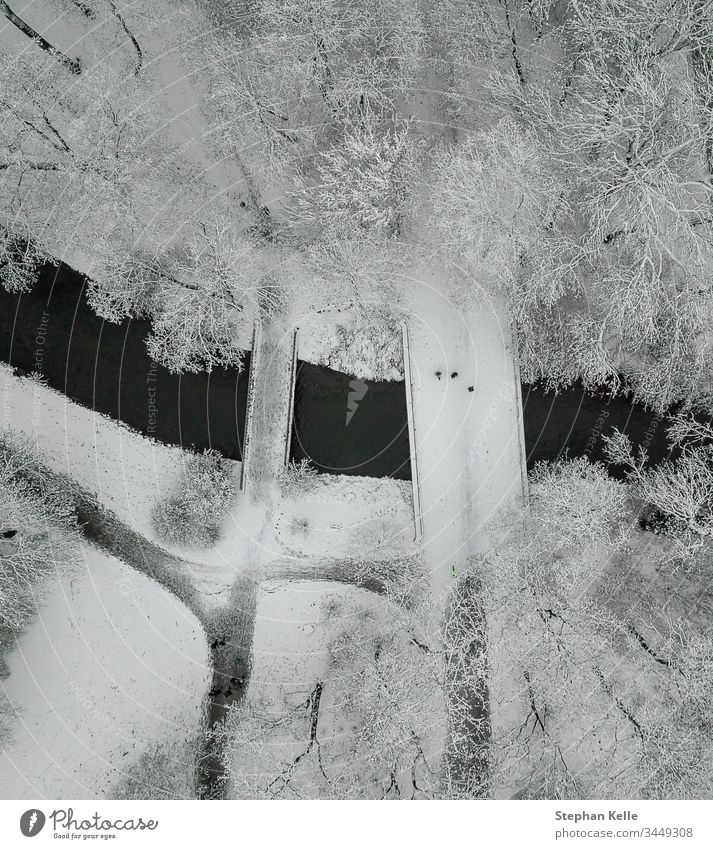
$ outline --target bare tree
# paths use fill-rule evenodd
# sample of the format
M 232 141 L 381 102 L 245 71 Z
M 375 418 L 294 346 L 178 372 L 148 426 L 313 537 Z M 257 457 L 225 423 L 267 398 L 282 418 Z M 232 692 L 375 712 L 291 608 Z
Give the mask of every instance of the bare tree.
M 362 231 L 376 237 L 389 238 L 400 235 L 410 188 L 416 177 L 420 144 L 413 136 L 407 123 L 384 122 L 368 111 L 357 124 L 348 124 L 339 142 L 317 154 L 313 172 L 304 173 L 300 190 L 293 195 L 296 222 L 299 227 L 319 233 L 328 229 L 340 236 Z
M 152 122 L 136 81 L 120 78 L 101 62 L 82 75 L 73 87 L 65 87 L 53 68 L 52 60 L 41 53 L 24 51 L 14 55 L 6 55 L 0 65 L 3 93 L 0 102 L 0 213 L 5 221 L 51 251 L 62 251 L 73 239 L 90 238 L 100 231 L 104 240 L 120 221 L 133 220 L 152 195 L 156 173 L 155 143 L 144 137 Z M 68 203 L 68 198 L 83 197 L 82 204 Z
M 358 4 L 338 4 L 317 0 L 304 3 L 293 0 L 270 0 L 249 13 L 231 31 L 230 41 L 219 35 L 212 49 L 217 70 L 211 87 L 211 104 L 219 119 L 218 136 L 227 151 L 241 162 L 247 181 L 252 183 L 253 206 L 260 208 L 256 197 L 274 187 L 282 191 L 291 171 L 326 138 L 339 133 L 339 124 L 348 119 L 356 120 L 367 111 L 394 113 L 394 103 L 415 83 L 423 42 L 423 24 L 418 3 L 368 0 Z
M 274 311 L 280 303 L 280 291 L 272 273 L 270 259 L 262 254 L 254 238 L 229 220 L 222 217 L 204 224 L 179 248 L 157 248 L 153 253 L 139 247 L 125 253 L 112 239 L 106 243 L 101 262 L 97 264 L 88 297 L 95 309 L 108 320 L 118 321 L 130 314 L 146 313 L 152 318 L 152 331 L 147 343 L 150 355 L 174 372 L 208 370 L 216 366 L 239 367 L 242 357 L 241 338 L 246 338 L 255 320 Z
M 436 238 L 436 246 L 444 256 L 467 263 L 467 278 L 459 282 L 457 294 L 467 301 L 501 291 L 509 296 L 516 319 L 521 320 L 537 303 L 553 303 L 567 290 L 577 287 L 577 274 L 580 258 L 576 243 L 565 234 L 553 231 L 552 221 L 569 215 L 569 209 L 546 151 L 533 131 L 523 128 L 510 118 L 505 118 L 490 130 L 475 134 L 457 146 L 437 151 L 429 173 L 429 198 L 432 204 L 430 223 Z
M 321 238 L 306 245 L 285 264 L 286 277 L 293 292 L 315 306 L 315 310 L 353 310 L 365 325 L 401 314 L 403 288 L 401 284 L 407 273 L 410 251 L 396 241 L 370 237 L 348 236 L 328 230 Z
M 605 439 L 608 456 L 612 462 L 622 465 L 642 502 L 658 511 L 668 518 L 667 532 L 688 543 L 698 540 L 709 542 L 713 537 L 713 428 L 684 413 L 673 419 L 668 431 L 671 447 L 681 452 L 676 460 L 666 460 L 651 467 L 647 466 L 648 457 L 645 450 L 634 451 L 631 441 L 625 434 L 617 430 Z
M 679 796 L 688 790 L 699 794 L 710 779 L 711 739 L 706 723 L 691 712 L 685 720 L 684 678 L 691 676 L 691 693 L 708 691 L 708 675 L 699 667 L 696 673 L 689 651 L 708 642 L 696 622 L 671 610 L 665 618 L 667 598 L 649 599 L 643 608 L 639 603 L 641 582 L 645 580 L 633 551 L 642 543 L 631 523 L 636 512 L 626 504 L 632 496 L 627 485 L 609 478 L 604 468 L 581 460 L 541 466 L 533 474 L 530 509 L 511 524 L 509 541 L 475 568 L 482 583 L 489 622 L 489 678 L 493 736 L 490 749 L 495 794 L 537 798 L 591 798 L 615 795 L 626 798 Z M 644 607 L 660 611 L 655 620 L 643 619 Z M 687 731 L 676 740 L 678 717 Z M 661 568 L 671 569 L 662 551 Z M 691 743 L 696 738 L 700 747 L 697 756 Z
M 657 410 L 684 398 L 710 399 L 710 351 L 709 272 L 712 260 L 711 188 L 706 159 L 713 131 L 709 109 L 711 76 L 691 67 L 688 53 L 703 50 L 699 3 L 694 0 L 642 4 L 602 2 L 569 4 L 565 15 L 544 10 L 548 40 L 563 56 L 550 77 L 560 82 L 540 87 L 521 84 L 510 71 L 496 71 L 484 87 L 485 100 L 505 117 L 495 132 L 481 131 L 436 159 L 434 222 L 447 250 L 468 260 L 474 289 L 502 285 L 518 322 L 522 371 L 527 380 L 543 379 L 558 387 L 579 379 L 588 385 L 623 382 Z M 536 31 L 545 18 L 522 15 Z
M 44 259 L 42 252 L 36 246 L 28 233 L 20 233 L 9 227 L 0 227 L 0 284 L 8 291 L 13 293 L 27 291 L 35 282 L 37 271 Z
M 14 13 L 8 4 L 2 0 L 0 3 L 0 12 L 15 26 L 26 36 L 39 46 L 43 50 L 57 60 L 66 68 L 74 74 L 78 74 L 82 71 L 79 61 L 68 56 L 59 49 L 50 43 L 20 17 Z

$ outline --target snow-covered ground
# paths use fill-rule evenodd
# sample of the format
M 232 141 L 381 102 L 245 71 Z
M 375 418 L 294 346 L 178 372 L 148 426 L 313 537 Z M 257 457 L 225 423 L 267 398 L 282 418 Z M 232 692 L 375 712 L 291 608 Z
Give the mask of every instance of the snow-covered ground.
M 275 527 L 276 540 L 287 556 L 311 558 L 358 556 L 368 550 L 384 535 L 392 546 L 407 548 L 413 539 L 413 519 L 410 483 L 391 479 L 362 478 L 353 476 L 320 475 L 313 488 L 297 496 L 282 499 L 276 508 Z
M 509 322 L 499 304 L 490 301 L 467 307 L 456 302 L 446 273 L 422 268 L 415 270 L 409 296 L 408 330 L 413 406 L 414 469 L 422 529 L 424 563 L 431 576 L 431 589 L 436 609 L 446 603 L 449 590 L 465 570 L 470 558 L 497 545 L 499 530 L 494 532 L 499 516 L 526 499 L 527 489 L 520 384 Z M 490 722 L 495 738 L 510 724 L 508 718 L 499 716 L 499 705 L 510 706 L 523 688 L 510 674 L 490 677 Z M 489 639 L 488 652 L 497 654 L 499 622 L 486 611 Z M 435 641 L 440 639 L 441 621 L 437 616 L 433 623 Z
M 73 402 L 61 394 L 29 378 L 15 377 L 11 368 L 0 363 L 0 428 L 10 428 L 28 435 L 46 457 L 53 470 L 68 476 L 97 497 L 99 503 L 112 511 L 126 524 L 149 539 L 154 539 L 151 516 L 155 504 L 177 484 L 186 455 L 181 449 L 149 439 L 113 420 Z
M 46 602 L 6 658 L 10 675 L 0 683 L 17 713 L 11 725 L 12 737 L 0 754 L 0 798 L 105 798 L 122 774 L 151 743 L 167 739 L 176 740 L 197 734 L 201 717 L 202 703 L 211 674 L 208 647 L 199 621 L 159 585 L 89 545 L 82 546 L 83 557 L 71 573 L 55 575 L 46 590 Z
M 296 585 L 291 582 L 276 584 L 263 591 L 259 597 L 253 646 L 254 669 L 247 695 L 248 703 L 255 705 L 262 720 L 279 722 L 280 733 L 266 735 L 263 746 L 234 745 L 229 770 L 237 780 L 233 782 L 229 795 L 239 799 L 259 787 L 262 793 L 273 778 L 279 776 L 292 759 L 306 749 L 310 738 L 310 716 L 303 706 L 316 684 L 323 684 L 325 688 L 320 707 L 316 732 L 318 740 L 331 747 L 342 742 L 346 745 L 353 728 L 349 717 L 335 713 L 330 703 L 328 642 L 339 628 L 349 627 L 349 611 L 354 615 L 365 605 L 375 608 L 374 598 L 353 587 L 340 587 L 315 580 Z M 324 791 L 317 750 L 312 750 L 302 760 L 291 783 L 297 794 L 309 798 L 321 795 Z M 338 600 L 346 611 L 338 621 L 325 622 L 325 604 L 328 599 Z M 283 793 L 278 780 L 274 795 L 290 797 L 290 792 Z

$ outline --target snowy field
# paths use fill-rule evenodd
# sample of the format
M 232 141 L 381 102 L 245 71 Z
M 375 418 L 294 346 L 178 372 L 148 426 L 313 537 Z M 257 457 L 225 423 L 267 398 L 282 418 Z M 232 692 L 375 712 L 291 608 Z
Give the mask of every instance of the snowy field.
M 198 733 L 210 670 L 209 649 L 198 620 L 153 581 L 86 544 L 72 573 L 57 575 L 48 583 L 36 618 L 18 638 L 16 645 L 5 657 L 10 675 L 0 683 L 16 713 L 10 725 L 11 738 L 0 754 L 0 798 L 106 798 L 127 768 L 133 765 L 148 745 L 158 741 L 184 739 Z

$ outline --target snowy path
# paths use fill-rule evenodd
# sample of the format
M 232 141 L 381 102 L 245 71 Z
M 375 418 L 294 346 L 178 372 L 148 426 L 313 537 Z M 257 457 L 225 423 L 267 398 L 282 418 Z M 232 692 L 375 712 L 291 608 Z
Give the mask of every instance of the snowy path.
M 483 304 L 479 309 L 464 310 L 449 299 L 445 280 L 422 275 L 412 294 L 408 320 L 411 345 L 411 375 L 413 386 L 413 413 L 421 499 L 424 551 L 436 599 L 442 597 L 467 557 L 490 547 L 493 534 L 487 525 L 499 510 L 523 496 L 526 484 L 521 421 L 519 380 L 513 358 L 510 326 L 496 306 Z M 434 372 L 442 372 L 440 381 Z
M 437 607 L 445 607 L 449 587 L 462 575 L 468 558 L 493 546 L 498 537 L 491 524 L 504 509 L 526 496 L 526 476 L 519 376 L 515 360 L 509 323 L 498 305 L 484 303 L 465 311 L 449 299 L 446 279 L 421 274 L 411 291 L 411 309 L 408 317 L 414 428 L 425 564 L 430 572 L 433 597 Z M 443 729 L 439 742 L 434 734 L 434 750 L 447 756 L 455 786 L 466 792 L 471 785 L 478 787 L 484 778 L 479 747 L 483 712 L 490 714 L 489 697 L 477 687 L 463 694 L 471 709 L 461 719 L 466 727 Z M 465 732 L 472 739 L 472 758 L 450 747 L 454 732 L 456 739 Z M 432 627 L 440 634 L 443 622 L 435 620 Z

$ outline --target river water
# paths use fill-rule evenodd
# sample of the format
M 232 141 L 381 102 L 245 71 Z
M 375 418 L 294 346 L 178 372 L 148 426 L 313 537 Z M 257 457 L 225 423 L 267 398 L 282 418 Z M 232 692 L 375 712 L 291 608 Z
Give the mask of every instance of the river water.
M 291 460 L 297 461 L 307 458 L 321 471 L 338 474 L 386 477 L 409 480 L 411 476 L 405 385 L 404 381 L 361 381 L 341 372 L 299 361 L 296 372 L 294 414 L 291 441 Z
M 0 359 L 24 372 L 39 371 L 50 386 L 83 405 L 125 423 L 140 432 L 163 442 L 197 449 L 214 448 L 233 460 L 242 459 L 250 354 L 246 352 L 242 374 L 234 369 L 214 369 L 212 373 L 175 375 L 150 360 L 144 343 L 150 329 L 147 321 L 134 319 L 115 324 L 103 321 L 90 308 L 84 295 L 85 277 L 63 264 L 56 266 L 47 264 L 30 293 L 13 296 L 0 287 Z

